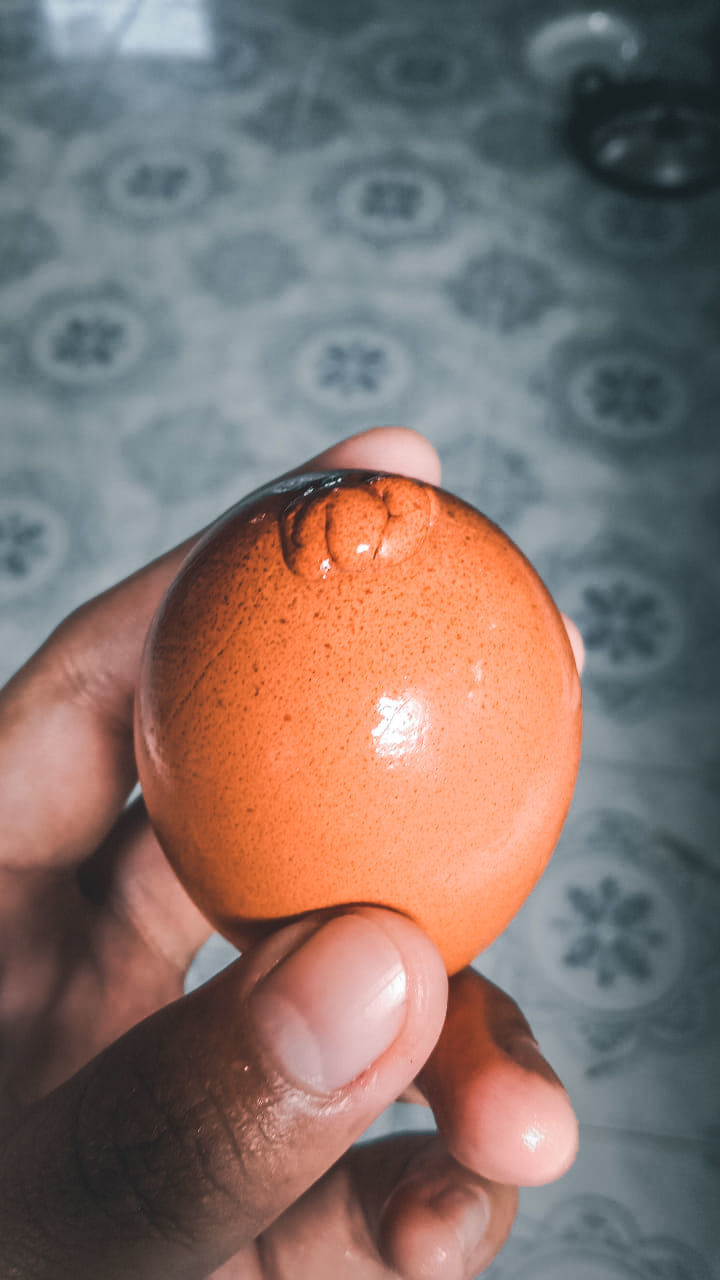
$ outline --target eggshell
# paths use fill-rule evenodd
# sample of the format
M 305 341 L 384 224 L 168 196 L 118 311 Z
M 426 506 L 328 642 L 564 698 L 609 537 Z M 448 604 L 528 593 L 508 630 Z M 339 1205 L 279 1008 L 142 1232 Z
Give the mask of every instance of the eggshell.
M 501 932 L 533 887 L 551 856 L 570 804 L 581 751 L 581 695 L 574 658 L 560 614 L 532 565 L 502 531 L 474 508 L 443 490 L 403 477 L 348 471 L 291 478 L 253 494 L 214 525 L 186 560 L 158 610 L 147 637 L 136 706 L 136 753 L 144 799 L 160 843 L 183 885 L 216 929 L 236 942 L 249 923 L 277 921 L 316 909 L 356 902 L 383 904 L 410 915 L 435 939 L 450 974 L 466 964 Z

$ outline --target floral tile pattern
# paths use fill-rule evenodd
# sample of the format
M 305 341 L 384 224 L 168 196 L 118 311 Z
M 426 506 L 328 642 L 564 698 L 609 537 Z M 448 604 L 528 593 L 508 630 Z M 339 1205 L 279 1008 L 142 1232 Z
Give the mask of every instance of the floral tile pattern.
M 720 963 L 717 917 L 720 906 L 720 867 L 713 831 L 720 814 L 716 795 L 699 779 L 691 782 L 653 768 L 635 770 L 597 763 L 582 775 L 567 824 L 549 867 L 517 918 L 477 963 L 513 993 L 527 1011 L 533 1028 L 578 1102 L 581 1124 L 667 1136 L 692 1144 L 705 1142 L 717 1121 L 715 1092 L 712 1086 L 720 1054 L 720 1028 L 716 1016 Z M 682 1085 L 678 1081 L 678 1063 L 682 1063 Z
M 547 372 L 538 375 L 534 385 L 549 398 L 549 428 L 561 433 L 567 441 L 618 459 L 652 459 L 665 451 L 681 455 L 700 449 L 712 431 L 712 407 L 720 390 L 720 378 L 712 368 L 701 368 L 708 355 L 690 344 L 657 340 L 652 333 L 631 332 L 615 324 L 602 332 L 576 333 L 553 348 Z
M 453 196 L 442 175 L 408 157 L 389 155 L 345 166 L 319 185 L 316 197 L 321 210 L 331 218 L 337 230 L 344 230 L 379 246 L 417 239 L 435 239 L 448 233 Z
M 570 76 L 587 54 L 572 40 L 550 47 L 543 30 L 573 31 L 582 7 L 568 0 L 402 1 L 390 8 L 367 0 L 86 0 L 15 0 L 0 7 L 0 378 L 4 408 L 0 458 L 0 671 L 6 679 L 70 608 L 197 528 L 249 490 L 345 434 L 378 422 L 406 421 L 428 433 L 442 457 L 447 486 L 500 522 L 534 562 L 585 638 L 585 745 L 578 792 L 554 859 L 516 921 L 476 963 L 517 998 L 577 1104 L 582 1134 L 579 1162 L 559 1185 L 524 1193 L 517 1230 L 492 1270 L 493 1280 L 707 1280 L 720 1274 L 718 1084 L 720 1077 L 720 856 L 718 852 L 720 509 L 717 418 L 720 252 L 720 191 L 682 202 L 634 198 L 603 187 L 571 161 L 564 139 Z M 620 0 L 613 10 L 630 42 L 624 53 L 606 39 L 596 58 L 646 74 L 707 75 L 715 0 Z M 187 985 L 198 985 L 236 954 L 216 936 L 195 959 Z M 398 1105 L 378 1120 L 371 1133 L 428 1126 L 427 1110 Z
M 163 305 L 152 301 L 147 305 L 129 295 L 123 286 L 112 283 L 85 290 L 66 289 L 46 294 L 39 300 L 23 326 L 13 334 L 15 360 L 6 364 L 7 380 L 22 388 L 33 384 L 38 395 L 62 398 L 101 394 L 111 389 L 122 392 L 139 378 L 150 378 L 173 342 L 165 320 Z
M 534 962 L 547 980 L 547 998 L 563 1004 L 568 1032 L 585 1041 L 592 1057 L 587 1069 L 592 1073 L 605 1068 L 615 1055 L 642 1051 L 648 1043 L 663 1044 L 715 1034 L 712 1019 L 713 996 L 720 976 L 720 949 L 715 940 L 715 922 L 720 901 L 717 883 L 709 867 L 703 868 L 699 851 L 692 875 L 670 847 L 627 811 L 609 809 L 590 812 L 581 823 L 569 823 L 552 865 L 524 913 L 524 936 L 530 939 Z M 578 1024 L 575 1032 L 571 1010 L 577 1010 Z
M 103 206 L 121 218 L 142 223 L 197 215 L 214 194 L 228 189 L 223 154 L 218 152 L 201 152 L 190 146 L 166 143 L 129 146 L 103 159 L 101 165 L 84 176 L 84 186 L 93 209 Z
M 499 1260 L 486 1274 L 492 1277 L 524 1277 L 531 1275 L 539 1280 L 570 1280 L 580 1276 L 585 1280 L 620 1280 L 630 1274 L 640 1280 L 652 1280 L 659 1276 L 682 1280 L 711 1280 L 711 1273 L 701 1255 L 684 1241 L 666 1235 L 642 1236 L 632 1215 L 623 1205 L 612 1199 L 598 1196 L 571 1198 L 547 1216 L 540 1232 L 523 1240 L 518 1231 Z
M 476 257 L 465 263 L 457 279 L 451 282 L 450 295 L 459 313 L 505 333 L 510 333 L 522 326 L 534 324 L 560 299 L 560 291 L 551 272 L 542 262 L 510 252 L 496 250 L 482 257 Z

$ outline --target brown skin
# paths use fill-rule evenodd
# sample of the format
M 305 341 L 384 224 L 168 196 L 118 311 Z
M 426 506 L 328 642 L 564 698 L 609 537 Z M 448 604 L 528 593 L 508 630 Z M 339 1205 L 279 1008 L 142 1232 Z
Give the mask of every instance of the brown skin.
M 517 1199 L 513 1184 L 543 1183 L 561 1175 L 573 1159 L 578 1134 L 568 1098 L 530 1040 L 527 1026 L 512 1000 L 469 969 L 448 983 L 438 952 L 414 924 L 387 911 L 369 912 L 402 956 L 408 986 L 403 1022 L 389 1047 L 351 1082 L 326 1094 L 302 1088 L 257 1031 L 263 976 L 286 957 L 305 956 L 319 921 L 302 921 L 249 946 L 242 958 L 201 991 L 182 999 L 184 973 L 210 928 L 175 879 L 150 830 L 141 803 L 123 808 L 136 777 L 132 748 L 132 706 L 142 644 L 152 614 L 190 544 L 184 544 L 73 613 L 0 694 L 0 1227 L 2 1280 L 96 1276 L 158 1280 L 162 1277 L 321 1280 L 460 1279 L 488 1265 L 509 1232 Z M 305 466 L 385 468 L 439 483 L 439 464 L 429 444 L 411 431 L 379 429 L 342 443 Z M 363 1148 L 352 1145 L 366 1126 L 397 1096 L 432 1102 L 440 1136 L 398 1136 Z M 481 1239 L 469 1251 L 465 1211 L 485 1201 L 488 1222 Z M 542 1139 L 533 1147 L 524 1141 L 529 1116 Z

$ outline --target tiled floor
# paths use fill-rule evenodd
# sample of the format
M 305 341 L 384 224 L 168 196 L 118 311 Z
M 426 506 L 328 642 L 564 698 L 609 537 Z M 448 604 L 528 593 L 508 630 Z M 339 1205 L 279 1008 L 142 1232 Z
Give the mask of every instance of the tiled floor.
M 600 186 L 568 160 L 561 137 L 569 65 L 532 43 L 542 23 L 579 7 L 553 0 L 424 3 L 359 0 L 132 0 L 6 0 L 0 8 L 0 669 L 7 677 L 68 609 L 195 528 L 254 486 L 349 431 L 378 422 L 407 421 L 427 432 L 445 459 L 446 484 L 497 518 L 542 571 L 561 604 L 581 624 L 587 647 L 585 752 L 576 801 L 557 854 L 535 895 L 481 964 L 520 999 L 578 1106 L 584 1134 L 577 1167 L 558 1186 L 524 1195 L 517 1233 L 492 1271 L 499 1277 L 706 1280 L 720 1264 L 720 857 L 718 853 L 720 496 L 716 408 L 720 391 L 720 193 L 675 203 L 633 199 Z M 621 0 L 615 10 L 636 34 L 636 67 L 696 78 L 710 73 L 707 28 L 716 0 Z M 195 968 L 194 981 L 220 961 L 212 946 Z M 377 1131 L 407 1120 L 391 1112 Z

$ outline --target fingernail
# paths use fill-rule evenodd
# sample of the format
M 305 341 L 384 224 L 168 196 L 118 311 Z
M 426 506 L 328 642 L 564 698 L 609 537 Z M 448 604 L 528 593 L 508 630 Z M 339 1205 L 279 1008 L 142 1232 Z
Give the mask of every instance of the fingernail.
M 434 1198 L 432 1205 L 442 1218 L 452 1220 L 457 1235 L 466 1259 L 470 1260 L 486 1236 L 490 1221 L 490 1203 L 487 1194 L 480 1188 L 470 1190 L 460 1186 L 449 1187 Z
M 407 992 L 407 976 L 400 953 L 380 926 L 361 915 L 350 914 L 332 918 L 292 953 L 274 967 L 250 997 L 250 1013 L 259 1038 L 291 1081 L 314 1092 L 330 1093 L 347 1085 L 369 1067 L 396 1039 L 404 1023 Z

